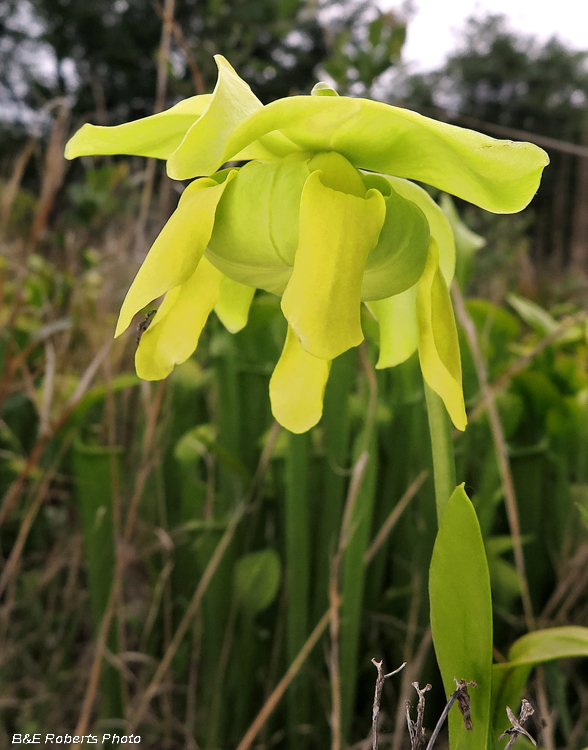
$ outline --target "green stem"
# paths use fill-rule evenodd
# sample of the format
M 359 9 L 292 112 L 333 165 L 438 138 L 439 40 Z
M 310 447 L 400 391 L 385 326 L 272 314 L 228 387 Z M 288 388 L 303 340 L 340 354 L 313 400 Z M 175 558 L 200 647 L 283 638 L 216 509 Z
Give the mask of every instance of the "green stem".
M 288 598 L 287 603 L 287 643 L 288 663 L 292 662 L 307 639 L 309 625 L 310 551 L 309 466 L 310 441 L 308 433 L 300 434 L 289 433 L 286 461 L 286 573 Z M 307 723 L 310 705 L 307 675 L 301 672 L 290 687 L 288 697 L 289 748 L 301 747 L 305 744 L 298 728 Z
M 441 398 L 425 383 L 425 392 L 432 449 L 435 492 L 438 524 L 441 519 L 447 503 L 456 486 L 456 474 L 451 421 L 443 402 Z

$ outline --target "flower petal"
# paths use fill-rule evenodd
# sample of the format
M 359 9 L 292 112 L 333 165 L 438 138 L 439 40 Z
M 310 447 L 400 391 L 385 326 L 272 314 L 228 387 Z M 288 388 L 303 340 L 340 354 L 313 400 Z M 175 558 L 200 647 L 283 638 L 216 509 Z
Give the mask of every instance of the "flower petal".
M 247 324 L 250 306 L 256 291 L 254 287 L 244 285 L 229 278 L 224 275 L 220 288 L 219 296 L 214 309 L 216 314 L 227 330 L 231 333 L 236 333 L 244 328 Z
M 324 393 L 330 370 L 331 362 L 314 357 L 305 350 L 289 326 L 282 353 L 272 375 L 269 387 L 272 412 L 277 421 L 289 431 L 302 434 L 318 423 L 322 415 Z
M 231 159 L 249 145 L 259 140 L 264 144 L 268 135 L 278 133 L 285 139 L 284 144 L 291 143 L 291 150 L 317 152 L 332 151 L 330 143 L 333 132 L 341 125 L 360 111 L 359 100 L 346 97 L 318 96 L 295 96 L 278 100 L 267 105 L 236 127 L 226 142 L 224 153 L 219 161 L 218 166 Z
M 440 201 L 440 207 L 450 224 L 455 241 L 456 255 L 456 276 L 460 287 L 465 287 L 470 276 L 473 256 L 474 252 L 486 244 L 486 239 L 469 229 L 461 219 L 449 194 L 442 194 Z
M 366 303 L 367 307 L 379 324 L 379 342 L 380 349 L 379 358 L 375 368 L 380 369 L 395 366 L 405 361 L 417 350 L 419 338 L 416 304 L 418 287 L 416 284 L 403 292 L 391 297 Z
M 425 182 L 488 210 L 499 213 L 512 213 L 520 210 L 528 204 L 537 190 L 542 170 L 549 162 L 547 154 L 534 144 L 500 140 L 463 128 L 433 120 L 411 111 L 369 100 L 344 97 L 291 97 L 270 104 L 251 116 L 236 129 L 228 140 L 224 155 L 218 166 L 250 143 L 273 131 L 279 131 L 302 149 L 313 151 L 337 151 L 348 159 L 355 167 Z
M 360 318 L 361 286 L 366 260 L 369 253 L 376 244 L 385 216 L 385 202 L 380 192 L 372 189 L 367 192 L 365 199 L 326 187 L 321 180 L 321 171 L 316 171 L 309 176 L 301 194 L 299 242 L 294 261 L 294 268 L 282 299 L 282 311 L 306 351 L 320 359 L 330 360 L 363 340 Z
M 238 124 L 263 106 L 247 84 L 241 79 L 223 56 L 216 54 L 215 59 L 219 72 L 217 83 L 205 111 L 186 133 L 184 139 L 168 160 L 167 167 L 168 175 L 173 179 L 183 180 L 199 175 L 208 175 L 213 173 L 223 164 L 219 160 L 224 150 L 226 139 Z
M 153 321 L 141 338 L 135 357 L 136 370 L 139 377 L 146 380 L 157 380 L 167 377 L 176 365 L 185 361 L 196 350 L 200 335 L 209 315 L 217 301 L 223 277 L 221 273 L 203 258 L 196 270 L 186 282 L 168 292 Z
M 120 154 L 136 155 L 166 159 L 177 149 L 189 129 L 205 110 L 209 104 L 212 95 L 205 94 L 191 97 L 160 113 L 131 122 L 112 127 L 98 126 L 85 123 L 67 143 L 65 149 L 65 158 L 71 159 L 84 155 L 97 155 Z
M 419 336 L 418 350 L 421 369 L 424 378 L 428 385 L 441 397 L 454 424 L 460 430 L 464 430 L 467 423 L 462 385 L 461 362 L 457 332 L 450 295 L 443 275 L 439 268 L 438 247 L 432 238 L 429 256 L 425 270 L 418 284 L 417 309 Z
M 194 273 L 210 239 L 213 229 L 216 209 L 225 189 L 237 172 L 231 172 L 222 184 L 207 178 L 195 181 L 186 188 L 180 199 L 179 205 L 158 236 L 140 268 L 126 296 L 121 309 L 115 333 L 115 338 L 125 331 L 135 314 L 149 303 L 171 289 L 180 285 Z
M 493 212 L 508 213 L 519 211 L 529 203 L 537 190 L 543 168 L 550 162 L 547 154 L 536 145 L 495 139 L 477 132 L 427 118 L 415 112 L 372 101 L 362 100 L 360 113 L 345 123 L 333 134 L 332 148 L 342 153 L 354 164 L 363 168 L 420 181 L 429 184 Z

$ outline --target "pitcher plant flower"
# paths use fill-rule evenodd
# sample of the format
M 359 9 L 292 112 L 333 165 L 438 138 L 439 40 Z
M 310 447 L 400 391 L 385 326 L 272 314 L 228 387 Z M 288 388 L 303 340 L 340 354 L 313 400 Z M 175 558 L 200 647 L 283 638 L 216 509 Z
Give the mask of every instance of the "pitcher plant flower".
M 535 193 L 549 157 L 536 145 L 499 140 L 376 101 L 339 96 L 326 84 L 317 84 L 310 95 L 288 97 L 264 106 L 223 57 L 217 54 L 218 78 L 213 94 L 191 97 L 156 115 L 114 127 L 84 125 L 65 146 L 68 160 L 83 155 L 129 154 L 166 159 L 169 178 L 193 181 L 184 189 L 177 208 L 150 249 L 123 302 L 115 334 L 119 336 L 145 306 L 165 295 L 148 329 L 142 335 L 135 357 L 138 376 L 152 381 L 163 378 L 194 352 L 206 320 L 213 309 L 228 330 L 235 333 L 245 325 L 256 288 L 279 295 L 288 327 L 283 350 L 270 381 L 271 409 L 278 422 L 293 432 L 305 432 L 321 419 L 324 392 L 332 359 L 362 342 L 361 302 L 379 323 L 379 368 L 397 365 L 417 351 L 424 380 L 442 399 L 455 426 L 463 431 L 466 422 L 457 331 L 448 289 L 455 272 L 455 246 L 448 220 L 426 191 L 410 180 L 420 181 L 498 214 L 523 210 Z

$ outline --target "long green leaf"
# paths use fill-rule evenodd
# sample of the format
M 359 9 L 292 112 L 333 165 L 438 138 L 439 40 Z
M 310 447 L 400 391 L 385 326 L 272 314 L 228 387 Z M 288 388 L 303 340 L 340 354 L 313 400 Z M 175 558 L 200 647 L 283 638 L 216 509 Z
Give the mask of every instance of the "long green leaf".
M 507 706 L 516 711 L 532 668 L 537 664 L 564 658 L 588 656 L 588 627 L 565 626 L 535 631 L 519 638 L 511 647 L 508 654 L 509 662 L 493 665 L 493 706 L 492 710 L 493 724 L 496 737 L 509 726 L 505 710 Z
M 461 484 L 451 495 L 442 518 L 433 553 L 430 570 L 429 586 L 431 613 L 431 625 L 435 650 L 447 697 L 455 691 L 454 678 L 477 682 L 477 687 L 470 689 L 473 731 L 466 731 L 457 705 L 451 709 L 449 717 L 450 750 L 486 750 L 491 706 L 492 652 L 492 607 L 489 575 L 483 540 L 475 511 Z

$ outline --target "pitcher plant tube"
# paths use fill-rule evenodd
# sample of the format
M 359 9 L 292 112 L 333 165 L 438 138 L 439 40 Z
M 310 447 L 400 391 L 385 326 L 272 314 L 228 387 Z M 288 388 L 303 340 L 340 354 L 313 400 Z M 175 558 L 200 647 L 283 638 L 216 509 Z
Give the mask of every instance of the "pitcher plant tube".
M 123 334 L 137 312 L 164 295 L 149 328 L 143 333 L 135 356 L 137 375 L 150 381 L 164 378 L 195 351 L 205 322 L 213 310 L 231 333 L 244 328 L 256 288 L 279 295 L 288 327 L 283 350 L 270 381 L 271 408 L 278 422 L 293 432 L 305 432 L 321 419 L 324 392 L 332 359 L 362 342 L 361 303 L 379 323 L 380 351 L 377 368 L 395 366 L 417 351 L 425 382 L 441 397 L 455 426 L 463 431 L 466 423 L 457 332 L 448 289 L 456 269 L 454 240 L 447 218 L 425 190 L 410 180 L 420 181 L 498 214 L 523 210 L 535 193 L 549 157 L 536 145 L 499 140 L 376 101 L 339 96 L 327 84 L 317 83 L 311 95 L 286 97 L 264 106 L 224 58 L 217 54 L 218 78 L 213 94 L 191 97 L 156 115 L 114 127 L 84 125 L 66 145 L 66 156 L 125 154 L 166 159 L 168 176 L 178 181 L 196 178 L 184 189 L 177 208 L 151 247 L 123 302 L 115 335 Z

